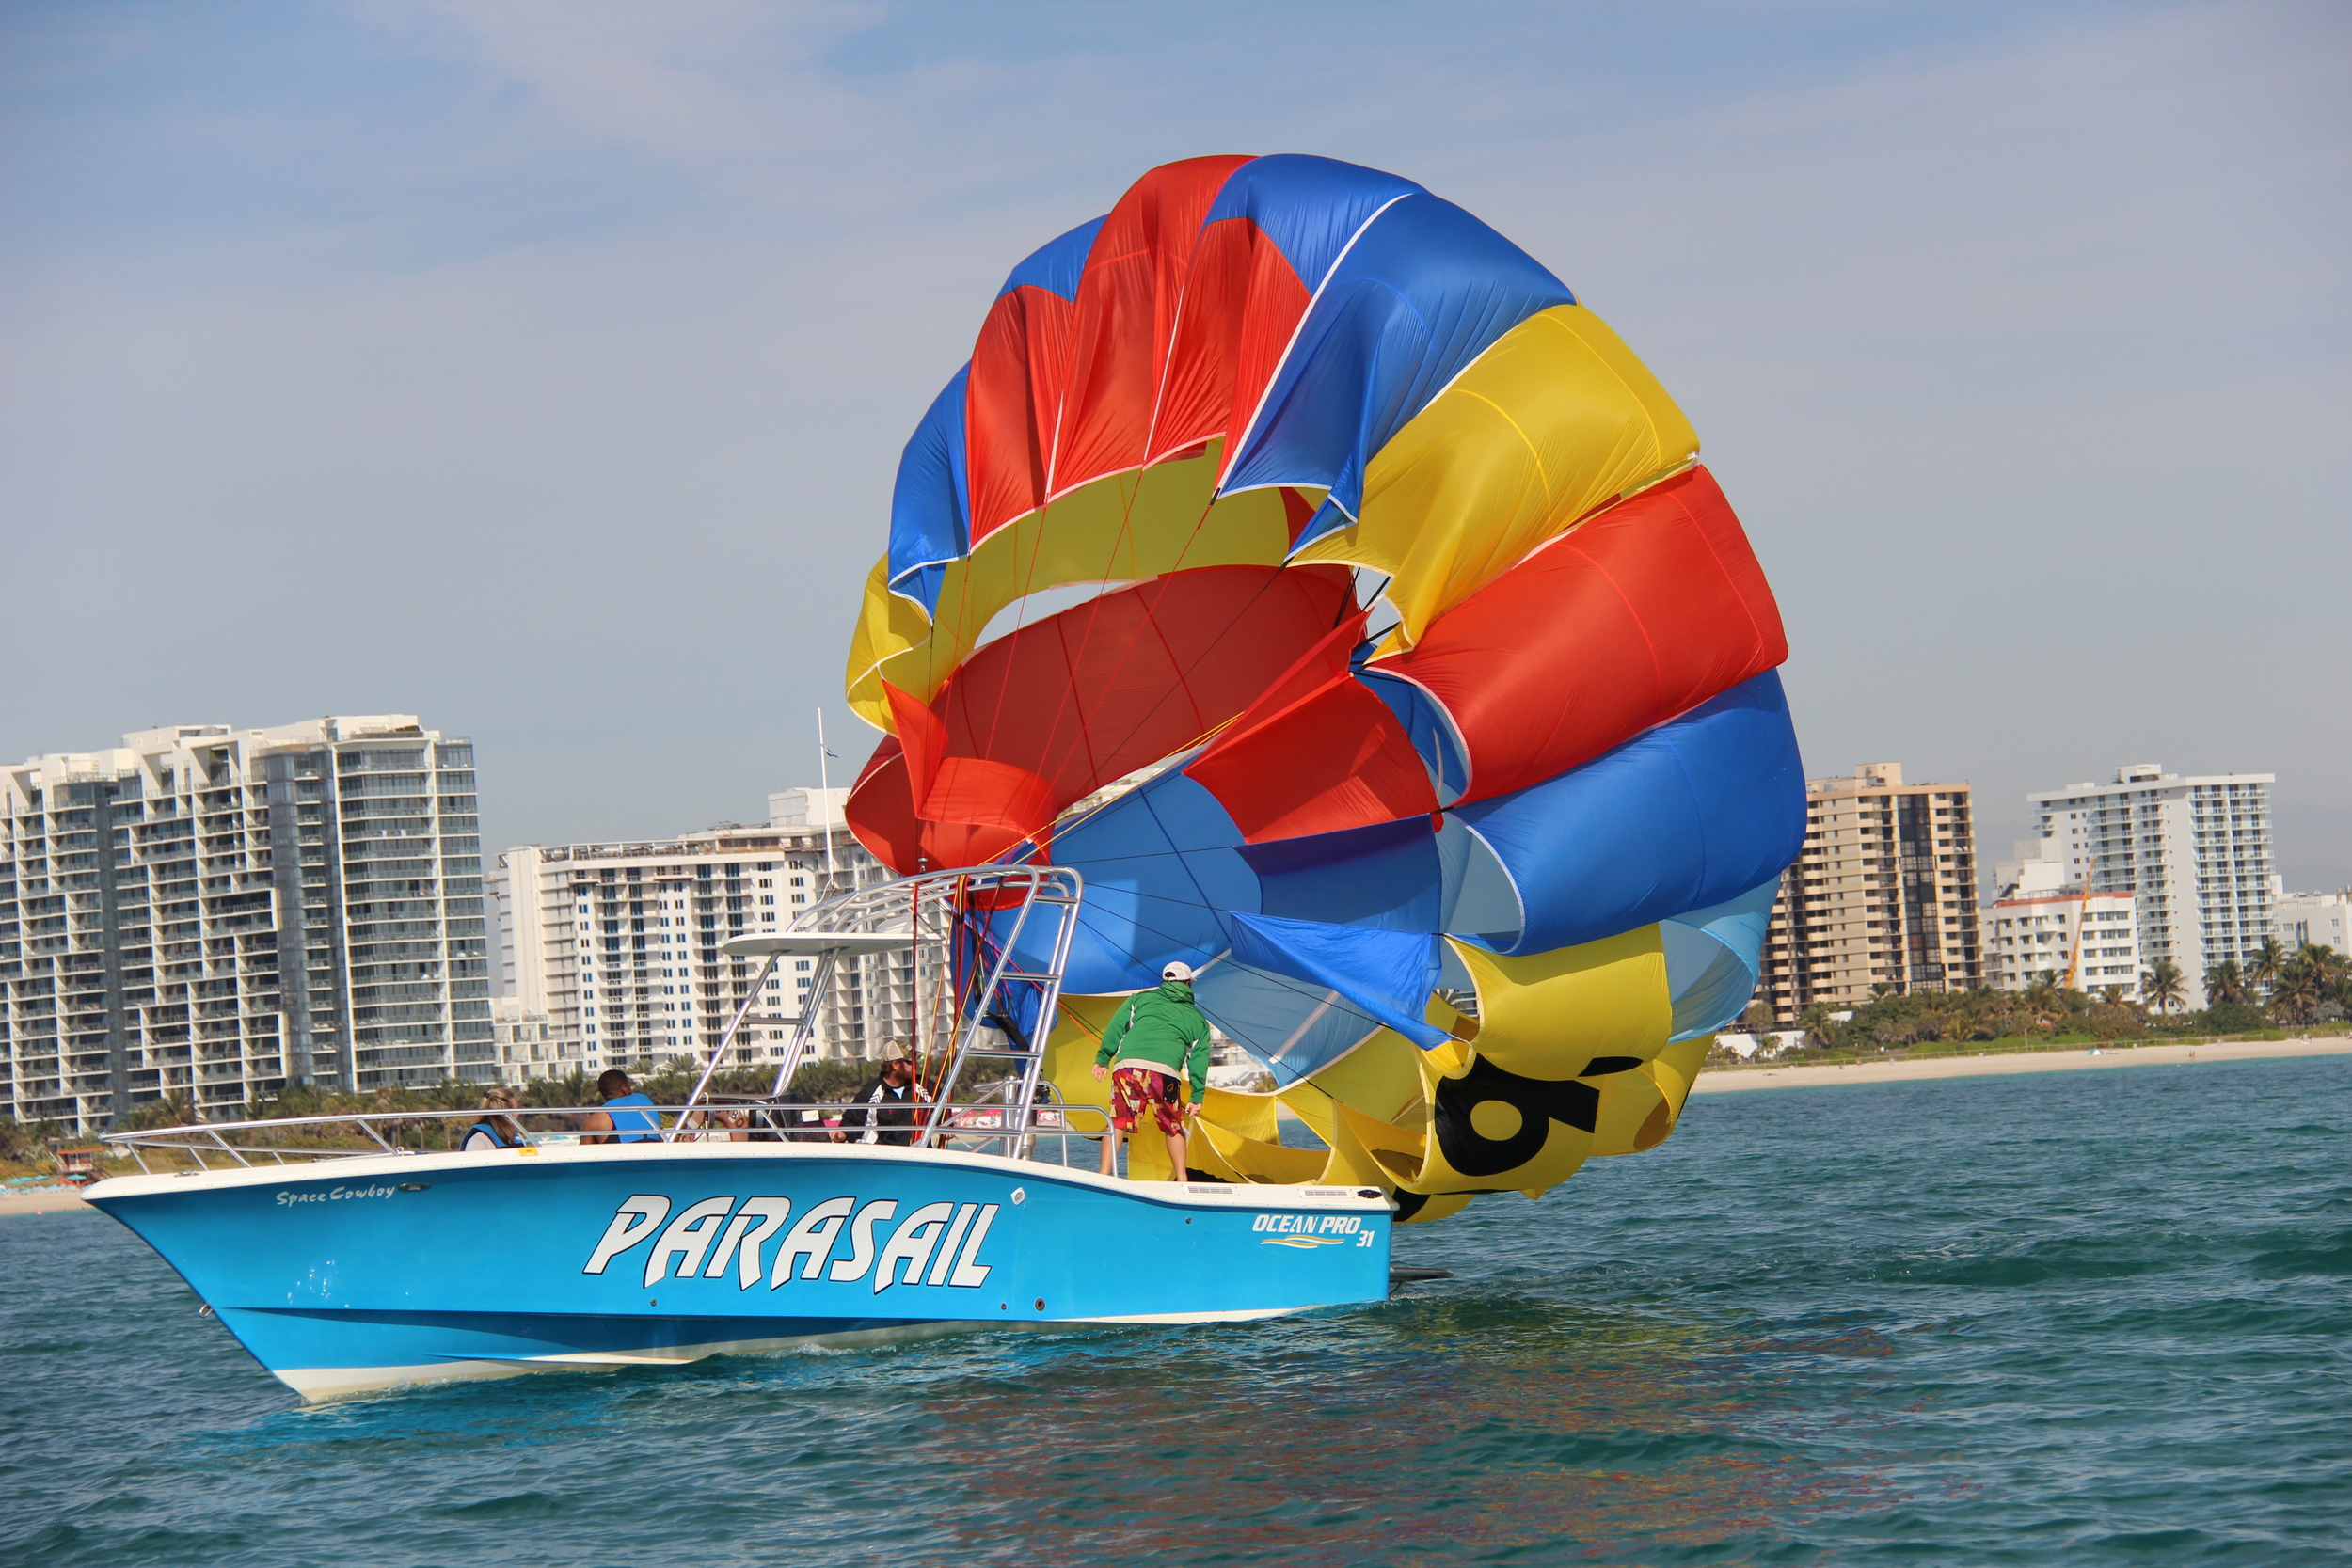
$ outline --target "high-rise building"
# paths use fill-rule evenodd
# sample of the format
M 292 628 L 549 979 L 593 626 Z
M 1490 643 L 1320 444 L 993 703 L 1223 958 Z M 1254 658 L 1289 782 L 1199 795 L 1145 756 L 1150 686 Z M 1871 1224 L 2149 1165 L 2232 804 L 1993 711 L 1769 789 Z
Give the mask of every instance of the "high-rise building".
M 80 1135 L 164 1095 L 187 1096 L 197 1116 L 216 1120 L 291 1084 L 357 1091 L 494 1075 L 473 749 L 405 715 L 336 716 L 262 730 L 199 724 L 131 733 L 117 749 L 39 756 L 0 772 L 0 1115 L 59 1120 Z
M 2018 845 L 2018 859 L 2001 863 L 1997 875 L 2004 883 L 2019 879 L 2030 861 L 2055 864 L 2063 884 L 2134 895 L 2141 958 L 2146 966 L 2167 959 L 2177 967 L 2190 1010 L 2205 1006 L 2203 976 L 2209 967 L 2230 959 L 2243 963 L 2271 932 L 2271 906 L 2275 892 L 2268 792 L 2276 775 L 2242 774 L 2187 777 L 2163 773 L 2157 763 L 2120 767 L 2111 784 L 2081 783 L 2026 797 L 2038 818 L 2038 838 Z
M 646 1068 L 712 1050 L 749 994 L 759 964 L 723 957 L 718 943 L 731 936 L 785 929 L 800 908 L 891 876 L 850 833 L 840 816 L 847 790 L 789 790 L 771 797 L 771 822 L 758 828 L 732 824 L 668 839 L 516 847 L 501 855 L 503 967 L 520 1008 L 548 1018 L 557 1071 Z M 844 959 L 812 1031 L 817 1055 L 862 1057 L 882 1043 L 911 1037 L 915 1000 L 912 953 Z M 814 959 L 781 961 L 729 1048 L 729 1067 L 771 1063 L 784 1054 L 814 977 Z
M 1970 989 L 1981 983 L 1970 785 L 1904 782 L 1899 763 L 1859 766 L 1853 775 L 1807 781 L 1807 832 L 1799 861 L 1785 873 L 1767 932 L 1757 996 L 1778 1024 L 1793 1024 L 1811 1006 L 1855 1007 L 1883 995 Z

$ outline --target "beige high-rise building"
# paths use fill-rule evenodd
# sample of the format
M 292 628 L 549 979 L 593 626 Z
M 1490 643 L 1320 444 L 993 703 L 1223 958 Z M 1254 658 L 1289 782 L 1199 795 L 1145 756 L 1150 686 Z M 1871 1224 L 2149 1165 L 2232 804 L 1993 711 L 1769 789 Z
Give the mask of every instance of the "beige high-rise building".
M 1799 861 L 1785 873 L 1768 929 L 1756 1001 L 1770 1008 L 1774 1023 L 1790 1026 L 1817 1003 L 1850 1009 L 1884 994 L 1966 990 L 1982 984 L 1977 911 L 1977 879 L 1969 784 L 1904 782 L 1899 763 L 1859 766 L 1853 775 L 1807 781 L 1807 835 Z

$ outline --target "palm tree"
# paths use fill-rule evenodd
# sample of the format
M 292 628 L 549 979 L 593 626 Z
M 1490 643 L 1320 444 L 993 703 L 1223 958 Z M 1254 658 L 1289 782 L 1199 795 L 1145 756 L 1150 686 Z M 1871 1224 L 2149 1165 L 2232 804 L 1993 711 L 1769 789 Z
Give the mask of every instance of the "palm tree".
M 2184 1001 L 2185 989 L 2183 975 L 2177 965 L 2170 960 L 2159 958 L 2140 976 L 2140 987 L 2143 997 L 2154 1004 L 2165 1013 L 2169 1013 Z
M 2308 947 L 2280 965 L 2271 994 L 2273 1011 L 2307 1022 L 2325 992 L 2328 980 L 2324 962 L 2314 961 Z
M 2327 1000 L 2332 1003 L 2344 1014 L 2352 1017 L 2352 976 L 2340 975 L 2328 986 L 2325 995 Z
M 2251 1001 L 2251 990 L 2237 960 L 2230 959 L 2210 966 L 2205 974 L 2204 982 L 2209 1006 L 2215 1003 L 2243 1005 Z
M 2276 984 L 2288 958 L 2287 951 L 2275 937 L 2265 937 L 2254 950 L 2245 969 L 2245 979 L 2266 990 Z
M 187 1089 L 166 1089 L 156 1100 L 143 1102 L 112 1122 L 112 1131 L 132 1131 L 187 1125 L 197 1119 L 193 1096 Z
M 2046 1026 L 2055 1029 L 2066 1010 L 2057 984 L 2056 971 L 2044 970 L 2021 994 L 2025 1005 L 2031 1010 L 2033 1026 Z

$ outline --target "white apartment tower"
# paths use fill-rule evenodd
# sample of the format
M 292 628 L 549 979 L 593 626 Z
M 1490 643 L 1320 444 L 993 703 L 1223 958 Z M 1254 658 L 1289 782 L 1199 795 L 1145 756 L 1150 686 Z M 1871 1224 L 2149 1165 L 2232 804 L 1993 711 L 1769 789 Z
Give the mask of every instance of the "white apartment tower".
M 0 772 L 0 1114 L 61 1122 L 82 1136 L 164 1095 L 187 1096 L 198 1117 L 218 1120 L 293 1084 L 348 1091 L 494 1076 L 472 744 L 422 729 L 413 715 L 334 716 L 262 730 L 199 724 L 136 732 L 107 751 L 41 755 Z
M 728 937 L 784 929 L 803 907 L 891 876 L 849 832 L 840 816 L 846 790 L 790 790 L 771 797 L 771 821 L 763 827 L 729 825 L 670 839 L 516 847 L 501 855 L 502 964 L 521 1012 L 546 1015 L 556 1071 L 648 1069 L 677 1056 L 705 1056 L 749 997 L 759 965 L 722 956 L 718 944 Z M 911 953 L 844 961 L 812 1033 L 816 1055 L 863 1057 L 882 1042 L 911 1037 L 915 1002 Z M 779 965 L 738 1030 L 725 1067 L 771 1064 L 784 1054 L 813 980 L 814 960 L 787 959 Z
M 2021 860 L 1999 868 L 2003 882 L 2017 880 L 2030 862 L 2056 864 L 2061 884 L 2134 896 L 2140 958 L 2147 964 L 2168 959 L 2178 968 L 2190 1010 L 2204 1006 L 2203 976 L 2210 966 L 2233 959 L 2243 963 L 2271 932 L 2275 891 L 2268 791 L 2276 775 L 2240 774 L 2185 777 L 2164 773 L 2156 763 L 2120 767 L 2111 784 L 2082 784 L 2027 795 L 2038 819 L 2039 839 L 2020 845 Z

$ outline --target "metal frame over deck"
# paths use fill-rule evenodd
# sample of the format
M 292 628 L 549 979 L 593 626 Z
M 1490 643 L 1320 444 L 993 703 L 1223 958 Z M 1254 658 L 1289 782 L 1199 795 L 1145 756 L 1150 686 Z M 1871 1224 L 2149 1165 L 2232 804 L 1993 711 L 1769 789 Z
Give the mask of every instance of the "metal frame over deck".
M 736 937 L 722 944 L 723 953 L 767 959 L 725 1028 L 685 1107 L 701 1104 L 709 1083 L 780 960 L 787 955 L 812 955 L 817 965 L 771 1093 L 782 1096 L 805 1057 L 818 1018 L 830 995 L 841 955 L 913 949 L 918 1053 L 927 1040 L 948 1047 L 946 1064 L 937 1079 L 923 1142 L 936 1132 L 968 1066 L 977 1059 L 1012 1062 L 1017 1086 L 1003 1095 L 1009 1132 L 1028 1128 L 1083 895 L 1083 878 L 1072 868 L 1027 864 L 982 866 L 899 879 L 835 896 L 803 912 L 787 933 Z M 1036 986 L 1033 1039 L 1022 1039 L 1012 1018 L 1011 987 Z M 930 1024 L 923 1023 L 922 1006 L 927 969 L 940 978 Z M 1044 970 L 1014 969 L 1016 954 L 1041 950 L 1049 955 Z M 1040 942 L 1031 922 L 1050 923 L 1051 933 Z M 958 948 L 968 941 L 972 962 L 961 961 Z M 1009 1047 L 985 1043 L 991 1034 L 1009 1039 Z
M 784 933 L 738 936 L 722 945 L 731 957 L 765 958 L 682 1106 L 655 1108 L 676 1113 L 674 1124 L 655 1131 L 664 1143 L 723 1138 L 707 1089 L 784 957 L 809 956 L 816 965 L 768 1100 L 728 1101 L 728 1106 L 763 1114 L 766 1129 L 787 1138 L 786 1114 L 857 1106 L 782 1102 L 782 1099 L 814 1042 L 816 1023 L 832 993 L 843 957 L 913 950 L 917 998 L 917 1053 L 942 1062 L 914 1146 L 930 1147 L 944 1137 L 993 1145 L 1008 1158 L 1030 1158 L 1039 1133 L 1044 1057 L 1083 895 L 1083 879 L 1073 869 L 1039 865 L 990 865 L 894 879 L 836 896 L 803 911 Z M 383 1133 L 402 1123 L 480 1120 L 486 1113 L 477 1110 L 405 1110 L 199 1124 L 103 1134 L 103 1141 L 148 1165 L 141 1151 L 176 1150 L 202 1165 L 222 1157 L 233 1165 L 409 1152 Z M 1066 1139 L 1107 1130 L 1107 1116 L 1092 1105 L 1073 1105 L 1045 1111 L 1044 1133 Z M 958 1100 L 957 1090 L 975 1063 L 1003 1061 L 1012 1069 L 986 1100 Z M 317 1137 L 363 1132 L 373 1148 L 299 1147 L 266 1141 L 298 1129 Z M 1034 986 L 1031 1037 L 1024 1037 L 1012 1007 L 1014 987 Z M 514 1118 L 580 1116 L 601 1107 L 516 1107 Z M 939 981 L 928 1021 L 920 1010 L 926 975 Z M 1016 955 L 1046 953 L 1042 970 L 1016 969 Z M 1101 1127 L 1073 1125 L 1073 1115 L 1101 1122 Z

